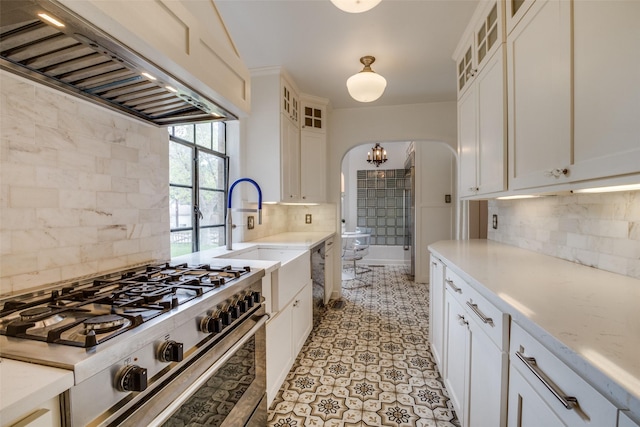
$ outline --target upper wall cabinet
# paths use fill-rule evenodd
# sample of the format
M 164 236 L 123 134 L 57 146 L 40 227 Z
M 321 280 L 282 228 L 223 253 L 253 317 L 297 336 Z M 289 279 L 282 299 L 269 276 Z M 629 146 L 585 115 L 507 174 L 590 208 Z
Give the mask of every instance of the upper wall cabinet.
M 73 0 L 60 0 L 61 3 L 149 60 L 155 63 L 180 80 L 187 82 L 192 88 L 216 101 L 224 108 L 238 116 L 247 115 L 250 110 L 250 73 L 239 56 L 213 1 L 170 1 L 166 0 L 142 1 L 112 0 L 108 1 L 92 0 L 81 1 Z
M 301 105 L 302 117 L 300 135 L 300 182 L 302 201 L 309 202 L 326 202 L 327 150 L 327 137 L 326 132 L 327 120 L 326 116 L 327 100 L 309 95 L 301 95 Z
M 509 190 L 513 190 L 551 185 L 568 181 L 571 158 L 571 20 L 571 2 L 564 0 L 536 0 L 507 37 L 508 78 Z
M 603 2 L 552 0 L 524 1 L 512 19 L 513 28 L 507 37 L 509 116 L 509 189 L 514 190 L 543 188 L 560 184 L 569 184 L 606 178 L 622 177 L 633 180 L 633 175 L 640 173 L 640 122 L 637 115 L 640 110 L 640 84 L 634 83 L 640 71 L 640 26 L 636 23 L 640 13 L 640 2 Z M 581 186 L 599 185 L 595 181 Z
M 573 76 L 574 94 L 574 126 L 572 180 L 581 180 L 636 173 L 640 172 L 640 84 L 638 80 L 640 70 L 640 1 L 573 1 L 574 25 L 573 37 L 574 49 L 574 72 Z
M 499 1 L 484 1 L 479 4 L 469 25 L 454 54 L 454 60 L 456 61 L 458 98 L 460 98 L 494 53 L 504 41 L 503 14 L 503 3 Z
M 506 190 L 506 109 L 503 19 L 502 1 L 480 3 L 469 26 L 456 51 L 459 89 L 458 112 L 459 184 L 459 196 L 465 198 L 485 197 L 489 194 Z M 464 67 L 469 72 L 462 72 Z
M 252 80 L 252 114 L 245 122 L 247 155 L 246 164 L 247 175 L 257 180 L 263 189 L 263 201 L 289 203 L 326 202 L 326 135 L 324 131 L 326 127 L 326 100 L 305 95 L 301 97 L 292 79 L 281 68 L 270 68 L 253 72 Z M 319 128 L 300 127 L 300 112 L 309 109 L 319 118 Z

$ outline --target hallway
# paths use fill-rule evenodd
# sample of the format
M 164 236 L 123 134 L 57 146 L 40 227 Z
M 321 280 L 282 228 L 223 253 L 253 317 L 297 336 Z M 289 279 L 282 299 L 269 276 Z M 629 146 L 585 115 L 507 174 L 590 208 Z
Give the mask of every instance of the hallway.
M 415 283 L 407 278 L 407 267 L 398 265 L 374 266 L 371 271 L 362 276 L 369 286 L 353 281 L 343 281 L 343 305 L 328 308 L 320 323 L 311 333 L 288 376 L 270 408 L 268 418 L 270 427 L 341 426 L 388 426 L 453 427 L 459 425 L 452 410 L 441 378 L 433 361 L 428 344 L 428 285 Z

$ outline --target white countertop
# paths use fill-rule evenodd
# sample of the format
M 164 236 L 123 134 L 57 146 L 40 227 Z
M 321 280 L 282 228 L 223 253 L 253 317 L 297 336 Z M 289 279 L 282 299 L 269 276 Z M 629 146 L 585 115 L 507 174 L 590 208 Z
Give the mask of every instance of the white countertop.
M 604 271 L 548 256 L 487 240 L 469 240 L 465 241 L 443 241 L 430 245 L 429 249 L 449 267 L 470 283 L 486 298 L 503 311 L 509 313 L 516 322 L 621 409 L 629 409 L 635 418 L 640 418 L 640 280 Z
M 284 249 L 310 249 L 335 235 L 335 232 L 288 232 L 254 240 L 247 243 L 253 243 L 258 245 L 261 247 L 276 247 Z
M 0 424 L 16 421 L 18 417 L 25 416 L 38 405 L 56 396 L 72 387 L 74 383 L 73 371 L 39 365 L 2 358 L 0 362 Z

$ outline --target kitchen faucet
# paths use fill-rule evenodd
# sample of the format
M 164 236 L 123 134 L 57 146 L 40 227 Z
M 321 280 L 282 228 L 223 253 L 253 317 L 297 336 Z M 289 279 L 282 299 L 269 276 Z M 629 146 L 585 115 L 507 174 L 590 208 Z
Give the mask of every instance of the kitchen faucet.
M 238 183 L 243 182 L 248 182 L 254 185 L 258 192 L 258 206 L 257 210 L 258 216 L 258 224 L 262 224 L 262 192 L 260 187 L 257 182 L 249 178 L 240 178 L 235 181 L 231 186 L 228 193 L 227 220 L 227 229 L 226 250 L 232 250 L 232 229 L 234 226 L 232 222 L 231 207 L 232 209 L 232 193 L 234 188 Z M 253 212 L 256 210 L 250 209 L 238 209 L 235 211 L 246 212 Z

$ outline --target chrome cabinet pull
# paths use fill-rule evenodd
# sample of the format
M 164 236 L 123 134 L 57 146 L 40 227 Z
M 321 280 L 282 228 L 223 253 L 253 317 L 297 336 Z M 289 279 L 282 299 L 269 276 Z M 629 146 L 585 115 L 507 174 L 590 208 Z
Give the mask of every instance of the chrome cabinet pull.
M 491 317 L 487 317 L 478 309 L 478 305 L 476 304 L 471 303 L 471 301 L 467 301 L 466 304 L 481 320 L 483 323 L 488 324 L 493 327 L 495 326 L 493 321 Z
M 448 279 L 446 279 L 445 282 L 456 292 L 462 294 L 462 289 L 455 286 L 452 280 Z
M 524 356 L 521 352 L 517 351 L 515 354 L 525 365 L 562 404 L 566 409 L 570 410 L 578 406 L 578 400 L 574 397 L 564 395 L 557 385 L 537 366 L 535 358 Z

